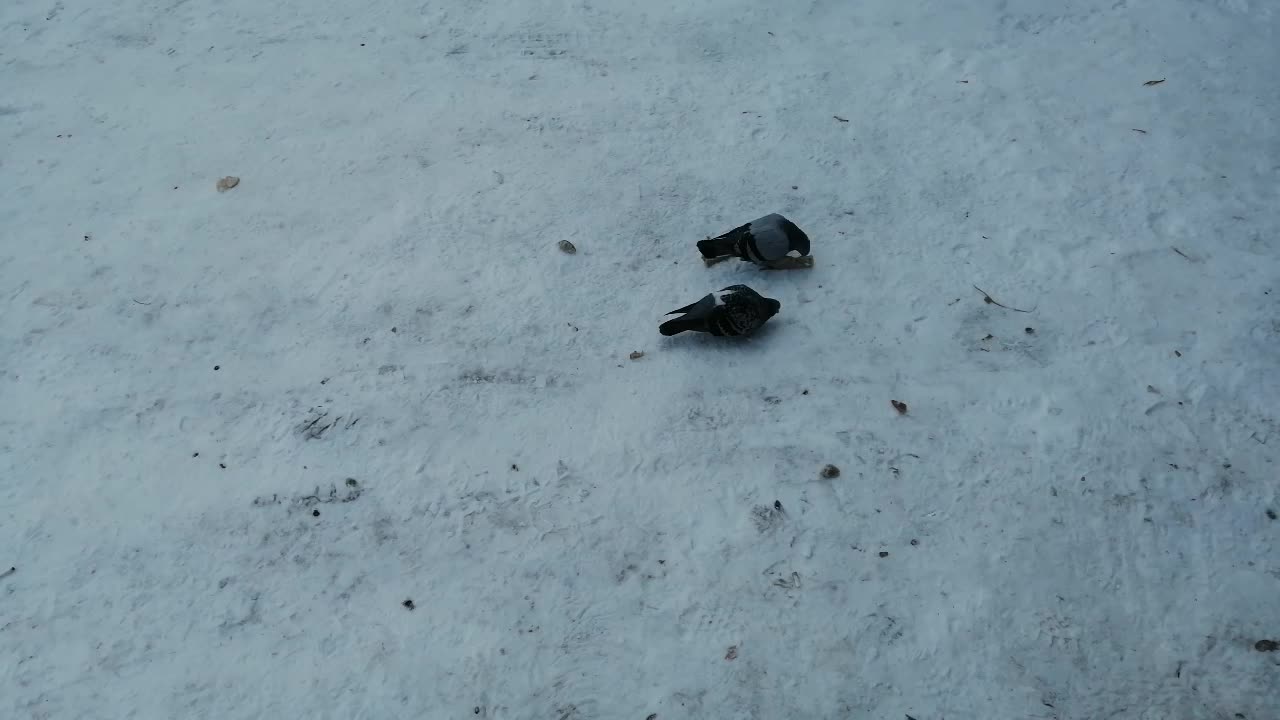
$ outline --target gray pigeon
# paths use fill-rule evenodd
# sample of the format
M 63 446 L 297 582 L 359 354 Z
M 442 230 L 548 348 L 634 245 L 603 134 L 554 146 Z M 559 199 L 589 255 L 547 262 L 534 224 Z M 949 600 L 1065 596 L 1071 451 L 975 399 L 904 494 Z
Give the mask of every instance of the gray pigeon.
M 667 315 L 682 313 L 681 317 L 666 321 L 660 325 L 661 335 L 672 336 L 686 331 L 705 332 L 715 336 L 743 336 L 752 334 L 780 310 L 780 301 L 764 297 L 745 285 L 733 285 L 714 293 L 710 293 L 696 302 L 673 311 Z
M 787 256 L 790 251 L 797 251 L 802 257 L 810 254 L 810 242 L 808 236 L 791 221 L 779 214 L 774 213 L 752 221 L 719 236 L 698 242 L 697 246 L 704 259 L 734 257 L 757 264 L 772 264 Z

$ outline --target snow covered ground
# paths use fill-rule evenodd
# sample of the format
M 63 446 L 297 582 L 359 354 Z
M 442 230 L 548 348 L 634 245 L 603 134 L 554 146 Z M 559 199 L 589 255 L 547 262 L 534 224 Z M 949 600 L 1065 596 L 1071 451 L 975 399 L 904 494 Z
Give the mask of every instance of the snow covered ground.
M 1268 0 L 868 0 L 150 1 L 6 0 L 0 15 L 0 568 L 0 663 L 0 718 L 300 718 L 1058 720 L 1275 720 L 1280 706 L 1280 632 L 1280 259 L 1280 8 Z M 734 261 L 704 268 L 693 242 L 770 212 L 783 212 L 813 237 L 815 269 L 768 273 Z M 656 332 L 663 313 L 737 281 L 782 301 L 782 312 L 748 342 Z

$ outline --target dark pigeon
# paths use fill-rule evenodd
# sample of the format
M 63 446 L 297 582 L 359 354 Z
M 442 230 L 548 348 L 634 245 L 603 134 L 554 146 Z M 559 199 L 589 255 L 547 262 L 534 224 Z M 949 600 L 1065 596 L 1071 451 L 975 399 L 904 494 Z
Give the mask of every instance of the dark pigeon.
M 667 315 L 682 313 L 681 317 L 666 321 L 660 327 L 661 335 L 670 336 L 686 331 L 703 332 L 716 336 L 743 336 L 752 334 L 780 310 L 780 301 L 764 297 L 745 285 L 733 285 L 714 293 L 710 293 L 696 302 L 673 311 Z
M 801 257 L 810 255 L 809 237 L 789 219 L 775 213 L 752 221 L 719 236 L 698 242 L 697 246 L 705 260 L 724 257 L 735 257 L 761 266 L 777 262 L 793 251 L 798 252 Z

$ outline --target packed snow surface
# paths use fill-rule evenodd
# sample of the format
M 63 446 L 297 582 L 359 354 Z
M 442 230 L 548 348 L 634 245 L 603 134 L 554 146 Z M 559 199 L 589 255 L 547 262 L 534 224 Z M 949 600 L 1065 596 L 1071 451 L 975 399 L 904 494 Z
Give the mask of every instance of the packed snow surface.
M 1280 331 L 1280 6 L 1270 0 L 816 0 L 274 0 L 6 0 L 0 10 L 0 718 L 203 718 L 1087 720 L 1275 720 L 1280 701 Z M 775 211 L 795 221 L 813 240 L 814 268 L 770 272 L 736 260 L 706 267 L 694 243 Z M 658 335 L 662 314 L 736 282 L 782 301 L 782 311 L 750 339 Z

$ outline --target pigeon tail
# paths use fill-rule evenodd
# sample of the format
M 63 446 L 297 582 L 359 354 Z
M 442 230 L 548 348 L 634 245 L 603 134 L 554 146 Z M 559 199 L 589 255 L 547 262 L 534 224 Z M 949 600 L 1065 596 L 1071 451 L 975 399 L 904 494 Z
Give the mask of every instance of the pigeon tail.
M 710 259 L 727 256 L 736 256 L 737 252 L 735 238 L 721 236 L 717 238 L 709 238 L 697 242 L 698 249 L 704 258 Z
M 682 317 L 667 321 L 661 324 L 659 329 L 661 334 L 665 336 L 672 336 L 687 331 L 695 330 L 703 323 L 698 319 L 691 319 L 687 317 Z

